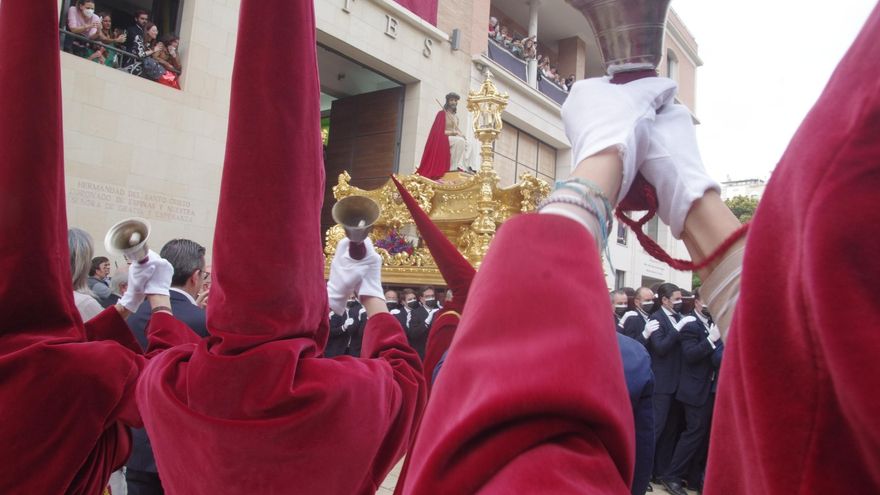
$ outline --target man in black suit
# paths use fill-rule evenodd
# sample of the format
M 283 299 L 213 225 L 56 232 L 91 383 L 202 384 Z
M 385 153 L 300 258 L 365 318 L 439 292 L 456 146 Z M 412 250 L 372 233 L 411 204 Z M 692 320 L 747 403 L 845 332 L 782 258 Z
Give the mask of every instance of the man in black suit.
M 656 320 L 648 320 L 655 308 L 654 293 L 649 287 L 641 287 L 635 291 L 633 301 L 634 311 L 629 311 L 623 314 L 618 325 L 618 331 L 624 335 L 633 339 L 647 346 L 649 337 L 658 327 Z M 647 329 L 648 321 L 654 321 Z
M 623 289 L 618 289 L 610 292 L 610 297 L 615 321 L 616 329 L 619 334 L 622 330 L 621 321 L 621 317 L 629 311 L 629 305 L 626 293 Z
M 170 291 L 171 309 L 176 319 L 180 320 L 197 334 L 203 337 L 208 335 L 206 324 L 206 312 L 196 302 L 202 283 L 209 275 L 205 270 L 205 248 L 193 241 L 185 239 L 175 239 L 165 244 L 159 255 L 170 262 L 174 270 Z M 126 477 L 129 495 L 159 495 L 164 494 L 149 440 L 144 429 L 132 429 L 133 448 L 127 467 Z M 146 349 L 147 343 L 145 330 L 151 315 L 150 305 L 145 302 L 126 321 L 142 348 Z
M 387 289 L 384 294 L 384 295 L 389 313 L 396 317 L 399 314 L 403 311 L 403 307 L 400 301 L 400 299 L 397 291 L 393 289 Z
M 715 348 L 711 356 L 713 371 L 709 396 L 706 404 L 708 420 L 706 427 L 706 434 L 692 461 L 687 475 L 688 487 L 693 490 L 702 491 L 706 465 L 713 412 L 718 381 L 718 373 L 720 369 L 724 347 L 722 339 L 715 342 Z M 694 290 L 695 302 L 694 315 L 705 328 L 711 328 L 714 323 L 708 309 L 703 303 L 700 293 L 700 287 Z
M 331 310 L 329 313 L 329 334 L 324 353 L 325 357 L 330 358 L 346 354 L 351 338 L 349 330 L 354 325 L 354 320 L 344 315 L 338 315 Z
M 428 326 L 427 321 L 429 313 L 425 306 L 420 303 L 419 298 L 414 290 L 407 288 L 402 291 L 404 304 L 403 310 L 396 316 L 404 329 L 410 346 L 414 348 L 423 360 L 428 334 Z
M 655 438 L 656 451 L 654 471 L 667 490 L 676 495 L 685 495 L 679 484 L 678 491 L 672 483 L 667 484 L 663 476 L 669 471 L 674 449 L 678 419 L 678 404 L 675 398 L 681 376 L 682 354 L 679 331 L 685 324 L 696 321 L 692 316 L 683 319 L 678 312 L 681 307 L 681 291 L 675 284 L 665 283 L 658 286 L 657 299 L 659 306 L 652 314 L 649 319 L 657 322 L 656 329 L 646 329 L 648 344 L 648 350 L 651 356 L 655 382 L 654 398 Z
M 685 427 L 676 444 L 670 464 L 666 470 L 660 473 L 660 480 L 669 491 L 675 494 L 683 494 L 682 481 L 708 433 L 711 408 L 708 402 L 715 372 L 711 357 L 720 343 L 720 333 L 717 327 L 706 319 L 698 318 L 694 313 L 685 316 L 688 322 L 679 327 L 679 339 L 681 351 L 681 369 L 675 398 L 683 407 Z M 682 318 L 681 323 L 687 321 Z
M 356 294 L 352 294 L 347 302 L 344 316 L 346 327 L 346 331 L 349 336 L 348 344 L 346 354 L 356 357 L 360 357 L 364 332 L 367 321 L 366 310 L 361 304 Z

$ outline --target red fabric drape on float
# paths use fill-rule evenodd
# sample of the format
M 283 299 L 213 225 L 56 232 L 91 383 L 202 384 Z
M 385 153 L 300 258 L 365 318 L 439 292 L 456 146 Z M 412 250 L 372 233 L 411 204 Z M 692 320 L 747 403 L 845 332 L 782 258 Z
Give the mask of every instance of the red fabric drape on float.
M 877 296 L 872 292 L 880 275 L 880 200 L 880 65 L 880 7 L 876 7 L 863 29 L 837 68 L 820 98 L 806 117 L 774 171 L 753 220 L 746 246 L 739 299 L 722 362 L 705 493 L 762 495 L 784 493 L 880 493 L 880 359 L 880 330 L 877 323 Z
M 120 314 L 112 306 L 84 325 L 74 304 L 68 248 L 64 183 L 58 19 L 58 4 L 55 0 L 7 1 L 0 3 L 0 82 L 0 151 L 0 269 L 4 274 L 0 279 L 0 440 L 0 493 L 97 494 L 105 488 L 111 472 L 122 466 L 129 454 L 132 441 L 125 425 L 141 426 L 134 396 L 136 381 L 145 360 Z M 115 340 L 131 346 L 137 353 L 118 344 Z M 152 327 L 174 326 L 167 322 Z
M 323 271 L 320 219 L 324 182 L 321 141 L 314 8 L 311 0 L 242 0 L 233 75 L 229 125 L 212 260 L 213 283 L 207 323 L 211 336 L 196 346 L 184 346 L 168 351 L 148 366 L 138 388 L 138 398 L 165 488 L 171 493 L 372 493 L 404 452 L 425 396 L 420 360 L 394 316 L 382 314 L 369 318 L 361 355 L 373 359 L 323 358 L 322 353 L 328 334 L 328 303 Z M 278 33 L 285 33 L 285 43 L 278 45 Z
M 575 221 L 551 215 L 524 214 L 502 224 L 471 286 L 465 311 L 421 422 L 431 427 L 418 430 L 402 493 L 415 494 L 481 493 L 583 493 L 628 494 L 633 471 L 634 445 L 633 420 L 609 304 L 584 309 L 583 301 L 608 300 L 599 254 L 591 236 Z M 528 288 L 506 292 L 503 301 L 498 298 L 499 287 Z
M 427 344 L 424 362 L 424 367 L 429 389 L 434 368 L 451 343 L 461 315 L 471 283 L 476 273 L 472 266 L 419 206 L 415 199 L 397 179 L 392 176 L 393 181 L 416 224 L 421 237 L 425 242 L 447 285 L 453 292 L 453 300 L 445 305 L 434 318 Z
M 450 169 L 451 157 L 448 138 L 445 134 L 446 122 L 446 112 L 442 110 L 437 113 L 427 139 L 425 147 L 419 167 L 416 173 L 429 179 L 436 180 L 442 177 Z

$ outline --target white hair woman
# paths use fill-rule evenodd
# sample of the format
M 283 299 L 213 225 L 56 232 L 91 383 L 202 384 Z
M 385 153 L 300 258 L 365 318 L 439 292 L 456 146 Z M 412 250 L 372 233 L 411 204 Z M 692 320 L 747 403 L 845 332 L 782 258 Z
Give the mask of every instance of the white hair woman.
M 78 228 L 69 228 L 68 233 L 68 244 L 70 256 L 70 263 L 75 303 L 83 322 L 87 321 L 99 314 L 103 310 L 86 285 L 93 252 L 93 244 L 91 236 L 83 230 Z

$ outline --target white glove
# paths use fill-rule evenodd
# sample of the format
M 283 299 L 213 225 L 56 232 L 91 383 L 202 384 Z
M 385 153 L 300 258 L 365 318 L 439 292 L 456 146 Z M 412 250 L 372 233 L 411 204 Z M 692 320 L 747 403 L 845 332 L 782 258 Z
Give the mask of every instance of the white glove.
M 369 296 L 373 296 L 384 300 L 384 291 L 381 284 L 381 276 L 382 258 L 375 250 L 371 241 L 368 237 L 364 242 L 366 249 L 366 255 L 363 260 L 358 261 L 358 273 L 361 279 L 361 283 L 357 292 L 360 297 Z
M 645 328 L 642 333 L 643 337 L 647 339 L 655 332 L 659 329 L 659 322 L 656 320 L 648 320 L 646 323 Z
M 567 135 L 572 147 L 572 170 L 587 157 L 613 146 L 617 147 L 623 163 L 623 176 L 618 198 L 609 198 L 615 205 L 624 198 L 630 189 L 638 168 L 648 149 L 651 123 L 654 119 L 656 110 L 670 101 L 675 94 L 677 87 L 673 79 L 656 77 L 643 78 L 623 85 L 611 84 L 608 77 L 585 79 L 574 84 L 562 108 L 562 115 Z
M 628 311 L 621 316 L 620 320 L 618 325 L 622 327 L 627 319 L 633 316 L 637 316 L 638 314 L 637 312 L 633 311 Z
M 359 284 L 359 279 L 356 271 L 352 265 L 357 262 L 351 258 L 349 254 L 349 248 L 350 240 L 345 237 L 339 241 L 336 247 L 336 253 L 331 263 L 327 288 L 330 309 L 335 313 L 339 315 L 343 315 L 346 308 L 346 303 L 352 292 L 355 292 Z
M 657 191 L 658 203 L 658 212 L 661 220 L 669 226 L 674 237 L 680 239 L 686 217 L 693 203 L 704 195 L 707 190 L 714 190 L 720 192 L 720 185 L 706 173 L 699 152 L 696 140 L 695 128 L 689 111 L 685 106 L 678 104 L 669 104 L 659 110 L 656 116 L 650 138 L 650 142 L 641 171 L 647 181 L 653 185 Z
M 163 295 L 168 296 L 171 283 L 174 273 L 174 267 L 165 259 L 155 252 L 150 249 L 147 260 L 142 263 L 137 262 L 132 264 L 132 266 L 141 264 L 155 267 L 155 270 L 147 282 L 144 291 L 148 295 Z
M 342 315 L 346 307 L 346 302 L 351 292 L 357 292 L 359 296 L 372 296 L 384 298 L 384 292 L 381 286 L 381 270 L 382 260 L 374 248 L 371 240 L 367 238 L 364 242 L 366 250 L 366 256 L 361 260 L 354 260 L 349 253 L 349 238 L 344 238 L 337 244 L 336 253 L 331 264 L 327 289 L 330 308 L 337 314 Z
M 128 285 L 126 291 L 118 302 L 129 311 L 133 313 L 136 312 L 145 299 L 145 289 L 146 285 L 156 270 L 155 266 L 134 262 L 128 272 Z
M 708 337 L 711 342 L 716 343 L 721 339 L 720 329 L 714 324 L 712 324 L 709 329 L 708 333 L 709 333 Z
M 347 318 L 341 327 L 343 331 L 345 331 L 354 323 L 354 319 L 352 318 Z
M 696 321 L 696 318 L 692 316 L 685 316 L 680 320 L 676 323 L 674 323 L 674 326 L 677 331 L 681 331 L 682 328 L 689 323 Z
M 438 312 L 440 308 L 436 308 L 429 311 L 429 314 L 425 321 L 426 325 L 430 325 L 433 319 L 433 316 Z

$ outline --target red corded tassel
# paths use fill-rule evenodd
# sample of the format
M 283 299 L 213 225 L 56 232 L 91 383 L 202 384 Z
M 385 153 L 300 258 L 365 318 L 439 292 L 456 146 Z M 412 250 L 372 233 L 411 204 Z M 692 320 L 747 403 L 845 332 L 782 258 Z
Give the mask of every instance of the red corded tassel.
M 643 248 L 654 258 L 667 264 L 674 269 L 682 271 L 695 271 L 709 265 L 723 254 L 748 231 L 749 222 L 744 224 L 727 238 L 720 246 L 707 257 L 698 264 L 692 261 L 674 258 L 669 254 L 643 231 L 643 226 L 655 216 L 657 209 L 658 202 L 655 189 L 642 176 L 638 175 L 627 197 L 621 202 L 616 211 L 616 217 L 633 231 Z M 637 221 L 629 218 L 624 211 L 648 210 L 646 214 Z

